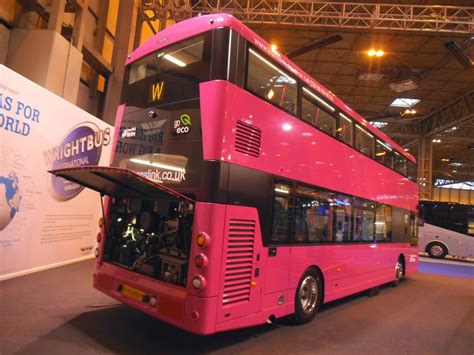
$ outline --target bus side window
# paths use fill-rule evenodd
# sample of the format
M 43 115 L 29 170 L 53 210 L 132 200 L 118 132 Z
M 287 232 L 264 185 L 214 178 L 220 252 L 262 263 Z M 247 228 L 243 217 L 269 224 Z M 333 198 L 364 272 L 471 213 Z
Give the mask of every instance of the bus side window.
M 419 213 L 418 222 L 418 226 L 424 226 L 425 218 L 425 206 L 422 204 L 420 204 L 419 207 Z
M 291 232 L 291 215 L 292 211 L 291 206 L 291 186 L 288 184 L 277 182 L 274 186 L 274 196 L 272 214 L 272 232 L 270 240 L 270 243 L 289 243 Z
M 470 206 L 472 207 L 468 207 L 467 218 L 467 233 L 472 236 L 474 237 L 474 206 Z
M 339 126 L 337 132 L 338 130 L 338 136 L 341 141 L 352 146 L 353 144 L 353 124 L 351 119 L 345 115 L 341 113 L 340 112 Z
M 377 139 L 376 140 L 376 145 L 375 156 L 376 160 L 385 165 L 391 168 L 393 168 L 393 154 L 392 150 L 389 146 Z
M 374 136 L 370 133 L 360 126 L 356 124 L 356 130 L 355 145 L 356 149 L 360 151 L 362 153 L 370 157 L 374 157 Z
M 407 176 L 407 163 L 406 158 L 395 152 L 394 169 L 401 174 L 405 176 Z
M 246 81 L 246 88 L 250 91 L 256 94 L 265 100 L 281 108 L 292 115 L 296 115 L 296 109 L 298 85 L 297 80 L 292 77 L 273 63 L 262 53 L 252 48 L 248 48 L 248 67 Z
M 417 181 L 417 168 L 416 164 L 409 160 L 407 160 L 407 177 L 412 180 L 415 181 Z
M 316 188 L 300 185 L 298 185 L 295 191 L 298 196 L 296 205 L 295 232 L 295 242 L 322 243 L 333 242 L 333 209 L 334 193 Z
M 353 222 L 354 226 L 354 232 L 352 240 L 357 242 L 362 241 L 373 241 L 375 232 L 374 230 L 375 222 L 375 204 L 358 198 L 354 198 L 354 218 Z
M 310 238 L 311 229 L 311 217 L 312 215 L 311 200 L 303 198 L 297 198 L 296 202 L 295 211 L 295 229 L 294 242 L 308 242 Z
M 412 213 L 414 212 L 410 213 L 410 227 L 411 231 L 410 236 L 410 242 L 411 246 L 417 246 L 418 244 L 418 224 L 417 217 L 416 213 Z
M 376 241 L 391 241 L 392 237 L 392 207 L 387 205 L 377 205 L 376 209 L 375 226 L 375 235 Z
M 302 99 L 302 119 L 312 125 L 316 125 L 316 109 L 314 105 L 311 101 L 307 99 L 303 96 Z
M 351 228 L 352 206 L 352 201 L 351 197 L 345 195 L 337 194 L 335 197 L 335 202 L 333 210 L 333 222 L 334 226 L 333 231 L 333 242 L 349 242 L 351 239 Z
M 310 123 L 329 135 L 334 136 L 336 135 L 336 125 L 337 121 L 335 117 L 331 114 L 335 111 L 334 107 L 327 103 L 307 88 L 303 87 L 302 108 L 302 118 L 306 121 Z

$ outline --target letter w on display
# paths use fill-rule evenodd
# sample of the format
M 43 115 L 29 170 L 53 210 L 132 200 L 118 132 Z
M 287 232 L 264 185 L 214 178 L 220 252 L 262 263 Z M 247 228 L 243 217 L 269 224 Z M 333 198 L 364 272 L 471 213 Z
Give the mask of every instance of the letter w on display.
M 152 89 L 152 97 L 153 101 L 155 101 L 160 100 L 162 95 L 164 86 L 164 82 L 163 81 L 159 83 L 153 84 Z

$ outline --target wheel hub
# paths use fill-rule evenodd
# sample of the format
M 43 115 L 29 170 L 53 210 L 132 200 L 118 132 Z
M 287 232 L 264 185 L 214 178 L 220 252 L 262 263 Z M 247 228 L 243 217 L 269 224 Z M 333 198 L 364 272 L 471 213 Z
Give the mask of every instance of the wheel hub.
M 439 245 L 435 245 L 431 246 L 431 251 L 432 255 L 439 257 L 439 256 L 443 255 L 444 251 L 442 247 Z
M 318 295 L 318 288 L 316 279 L 312 276 L 307 276 L 302 282 L 300 287 L 299 294 L 299 299 L 302 311 L 306 314 L 310 314 L 314 309 L 316 307 Z
M 397 279 L 401 279 L 403 275 L 403 266 L 399 260 L 396 265 L 396 277 Z

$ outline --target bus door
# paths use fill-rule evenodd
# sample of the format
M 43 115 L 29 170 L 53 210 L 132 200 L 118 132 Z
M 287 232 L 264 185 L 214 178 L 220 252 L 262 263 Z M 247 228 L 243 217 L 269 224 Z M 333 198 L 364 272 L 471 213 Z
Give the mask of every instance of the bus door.
M 287 293 L 289 288 L 290 269 L 291 249 L 289 245 L 291 240 L 293 225 L 294 199 L 292 195 L 293 187 L 291 183 L 283 180 L 276 180 L 274 184 L 272 214 L 271 218 L 272 222 L 268 248 L 265 253 L 267 258 L 266 265 L 266 273 L 264 293 L 265 301 L 263 308 L 272 308 L 277 307 L 292 301 Z

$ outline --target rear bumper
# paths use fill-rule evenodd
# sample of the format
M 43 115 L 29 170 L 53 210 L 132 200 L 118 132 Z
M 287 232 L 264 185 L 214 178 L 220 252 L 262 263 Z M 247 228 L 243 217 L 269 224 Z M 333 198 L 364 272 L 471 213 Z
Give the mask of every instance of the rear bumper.
M 134 273 L 113 265 L 103 262 L 94 273 L 93 278 L 93 286 L 100 291 L 123 303 L 139 310 L 151 316 L 193 333 L 203 335 L 215 333 L 216 315 L 217 304 L 218 302 L 217 297 L 198 297 L 190 295 L 186 292 L 186 288 L 169 284 L 141 275 Z M 124 285 L 132 288 L 141 292 L 147 296 L 146 301 L 123 294 L 121 290 Z M 157 301 L 155 306 L 151 305 L 149 300 L 153 296 Z

